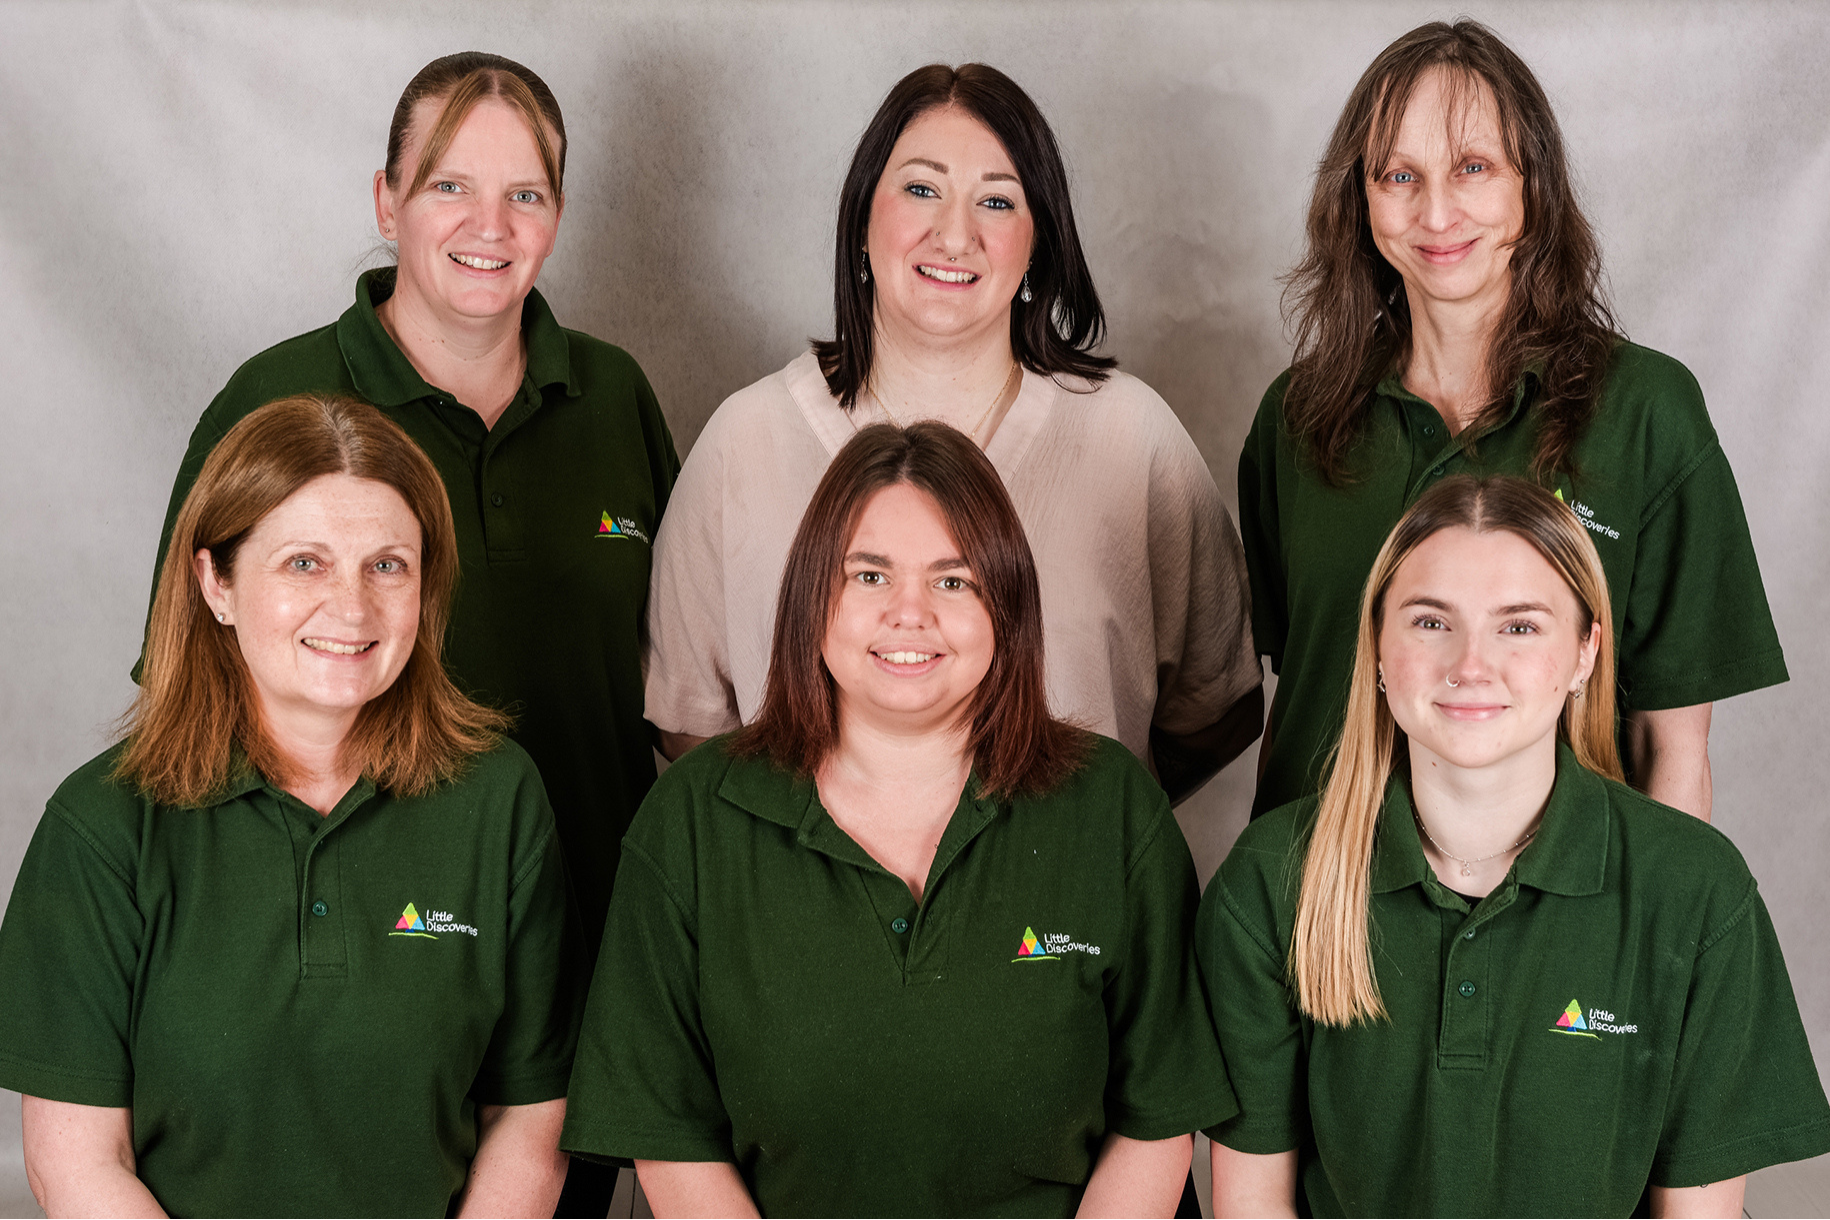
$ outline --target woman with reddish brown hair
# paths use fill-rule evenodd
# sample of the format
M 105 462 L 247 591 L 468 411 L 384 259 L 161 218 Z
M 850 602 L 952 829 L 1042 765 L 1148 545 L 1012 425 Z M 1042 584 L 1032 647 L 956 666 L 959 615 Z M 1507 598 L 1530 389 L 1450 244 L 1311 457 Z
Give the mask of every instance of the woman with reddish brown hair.
M 1584 522 L 1599 552 L 1612 595 L 1624 766 L 1632 784 L 1662 802 L 1707 819 L 1712 801 L 1707 740 L 1713 702 L 1788 678 L 1735 480 L 1692 374 L 1675 360 L 1625 340 L 1604 298 L 1600 244 L 1579 206 L 1558 122 L 1532 70 L 1487 27 L 1465 20 L 1421 25 L 1383 50 L 1353 88 L 1318 169 L 1307 221 L 1308 251 L 1290 276 L 1287 303 L 1297 341 L 1292 366 L 1267 391 L 1239 458 L 1240 522 L 1251 581 L 1254 641 L 1280 675 L 1262 749 L 1255 815 L 1318 791 L 1327 754 L 1342 729 L 1361 587 L 1391 526 L 1429 487 L 1456 473 L 1526 477 L 1562 497 Z
M 583 950 L 543 785 L 528 756 L 501 736 L 508 721 L 456 689 L 439 659 L 458 571 L 458 544 L 440 473 L 404 431 L 374 408 L 346 397 L 299 394 L 253 411 L 215 445 L 178 513 L 154 598 L 141 687 L 123 741 L 72 775 L 52 798 L 22 864 L 0 933 L 0 1085 L 23 1093 L 27 1177 L 46 1215 L 551 1215 L 568 1163 L 556 1146 L 582 993 Z
M 1041 589 L 1016 510 L 990 461 L 965 434 L 934 423 L 864 426 L 827 467 L 795 535 L 782 577 L 762 709 L 746 729 L 693 751 L 663 775 L 631 826 L 580 1045 L 562 1146 L 583 1156 L 633 1158 L 655 1214 L 1173 1215 L 1197 1128 L 1235 1110 L 1191 964 L 1189 930 L 1198 895 L 1191 857 L 1162 790 L 1124 746 L 1051 718 L 1046 704 Z

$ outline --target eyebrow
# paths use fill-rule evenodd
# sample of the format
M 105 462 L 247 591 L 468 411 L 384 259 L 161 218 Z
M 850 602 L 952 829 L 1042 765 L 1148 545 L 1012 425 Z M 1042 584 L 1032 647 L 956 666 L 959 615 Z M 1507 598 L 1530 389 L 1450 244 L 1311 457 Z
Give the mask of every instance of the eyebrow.
M 1532 612 L 1554 614 L 1554 610 L 1546 604 L 1535 602 L 1526 602 L 1499 607 L 1494 613 L 1501 615 L 1508 615 Z M 1453 612 L 1455 608 L 1451 603 L 1430 596 L 1415 596 L 1402 603 L 1400 609 L 1415 606 L 1425 606 L 1445 612 Z
M 1532 612 L 1539 612 L 1549 614 L 1555 613 L 1550 606 L 1541 603 L 1533 602 L 1529 603 L 1521 603 L 1500 607 L 1498 614 L 1507 615 Z
M 943 175 L 950 172 L 945 164 L 923 157 L 913 157 L 904 162 L 898 169 L 903 169 L 913 165 L 925 166 Z M 1020 178 L 1015 174 L 998 171 L 989 171 L 982 175 L 981 181 L 1006 181 L 1021 184 Z
M 1436 598 L 1425 596 L 1414 596 L 1401 604 L 1401 609 L 1413 606 L 1425 606 L 1448 612 L 1453 611 L 1453 605 L 1445 601 Z
M 864 552 L 853 552 L 844 557 L 844 564 L 862 564 L 874 567 L 891 568 L 895 566 L 891 559 L 879 554 Z M 962 557 L 955 556 L 937 560 L 928 565 L 928 571 L 933 572 L 945 571 L 970 567 L 969 563 Z

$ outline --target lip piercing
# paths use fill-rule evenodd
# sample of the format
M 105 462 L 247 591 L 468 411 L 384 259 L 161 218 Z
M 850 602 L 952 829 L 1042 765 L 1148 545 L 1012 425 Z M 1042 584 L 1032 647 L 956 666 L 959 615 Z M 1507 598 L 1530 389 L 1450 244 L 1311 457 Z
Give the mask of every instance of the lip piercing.
M 1450 678 L 1445 680 L 1449 687 L 1454 688 L 1459 687 L 1460 683 L 1452 678 Z

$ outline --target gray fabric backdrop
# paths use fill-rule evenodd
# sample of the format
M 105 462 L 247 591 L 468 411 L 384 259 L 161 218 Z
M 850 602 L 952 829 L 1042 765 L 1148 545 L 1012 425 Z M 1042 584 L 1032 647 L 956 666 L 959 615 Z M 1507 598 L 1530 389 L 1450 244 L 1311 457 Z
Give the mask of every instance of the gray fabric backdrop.
M 534 66 L 562 100 L 571 137 L 566 220 L 541 284 L 563 322 L 629 348 L 657 387 L 683 454 L 724 395 L 783 364 L 829 324 L 830 247 L 835 195 L 852 143 L 890 83 L 924 61 L 986 59 L 1025 84 L 1051 119 L 1071 164 L 1081 231 L 1112 322 L 1108 350 L 1165 396 L 1187 425 L 1231 500 L 1238 445 L 1263 389 L 1288 359 L 1275 279 L 1296 257 L 1309 175 L 1341 102 L 1371 55 L 1418 21 L 1466 12 L 1492 24 L 1536 68 L 1560 113 L 1628 333 L 1687 362 L 1700 379 L 1741 486 L 1793 681 L 1719 706 L 1713 736 L 1717 821 L 1748 857 L 1772 908 L 1818 1054 L 1830 1053 L 1830 939 L 1822 936 L 1830 763 L 1822 692 L 1830 681 L 1829 424 L 1822 389 L 1830 372 L 1830 6 L 1792 3 L 1083 3 L 483 3 L 9 3 L 0 9 L 0 333 L 8 336 L 0 472 L 0 893 L 6 893 L 46 797 L 66 773 L 101 749 L 125 703 L 170 479 L 198 413 L 239 362 L 276 341 L 331 321 L 348 305 L 354 273 L 379 258 L 368 189 L 398 91 L 424 61 L 455 49 L 492 49 Z M 1205 877 L 1244 822 L 1250 758 L 1182 811 Z

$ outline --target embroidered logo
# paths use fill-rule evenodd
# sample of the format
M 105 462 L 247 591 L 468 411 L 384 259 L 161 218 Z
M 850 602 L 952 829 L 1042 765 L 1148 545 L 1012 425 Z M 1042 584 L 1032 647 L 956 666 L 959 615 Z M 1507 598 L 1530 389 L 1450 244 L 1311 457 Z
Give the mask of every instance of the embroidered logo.
M 1620 538 L 1619 531 L 1598 521 L 1594 510 L 1580 500 L 1566 500 L 1562 489 L 1557 489 L 1554 493 L 1557 499 L 1566 503 L 1576 515 L 1580 523 L 1593 533 L 1615 540 Z
M 1050 961 L 1059 959 L 1043 951 L 1041 944 L 1032 928 L 1026 927 L 1015 958 L 1012 959 L 1013 963 L 1031 961 Z
M 390 936 L 413 936 L 437 940 L 440 933 L 460 933 L 475 937 L 479 935 L 478 928 L 457 921 L 450 912 L 428 909 L 423 918 L 413 903 L 407 903 Z
M 1638 1033 L 1637 1024 L 1620 1023 L 1614 1013 L 1600 1009 L 1588 1009 L 1586 1015 L 1578 1000 L 1572 999 L 1551 1029 L 1551 1032 L 1600 1040 L 1600 1033 L 1621 1034 Z
M 606 511 L 601 514 L 601 520 L 596 536 L 600 538 L 633 538 L 645 543 L 651 542 L 648 536 L 632 519 L 620 517 L 614 518 Z

